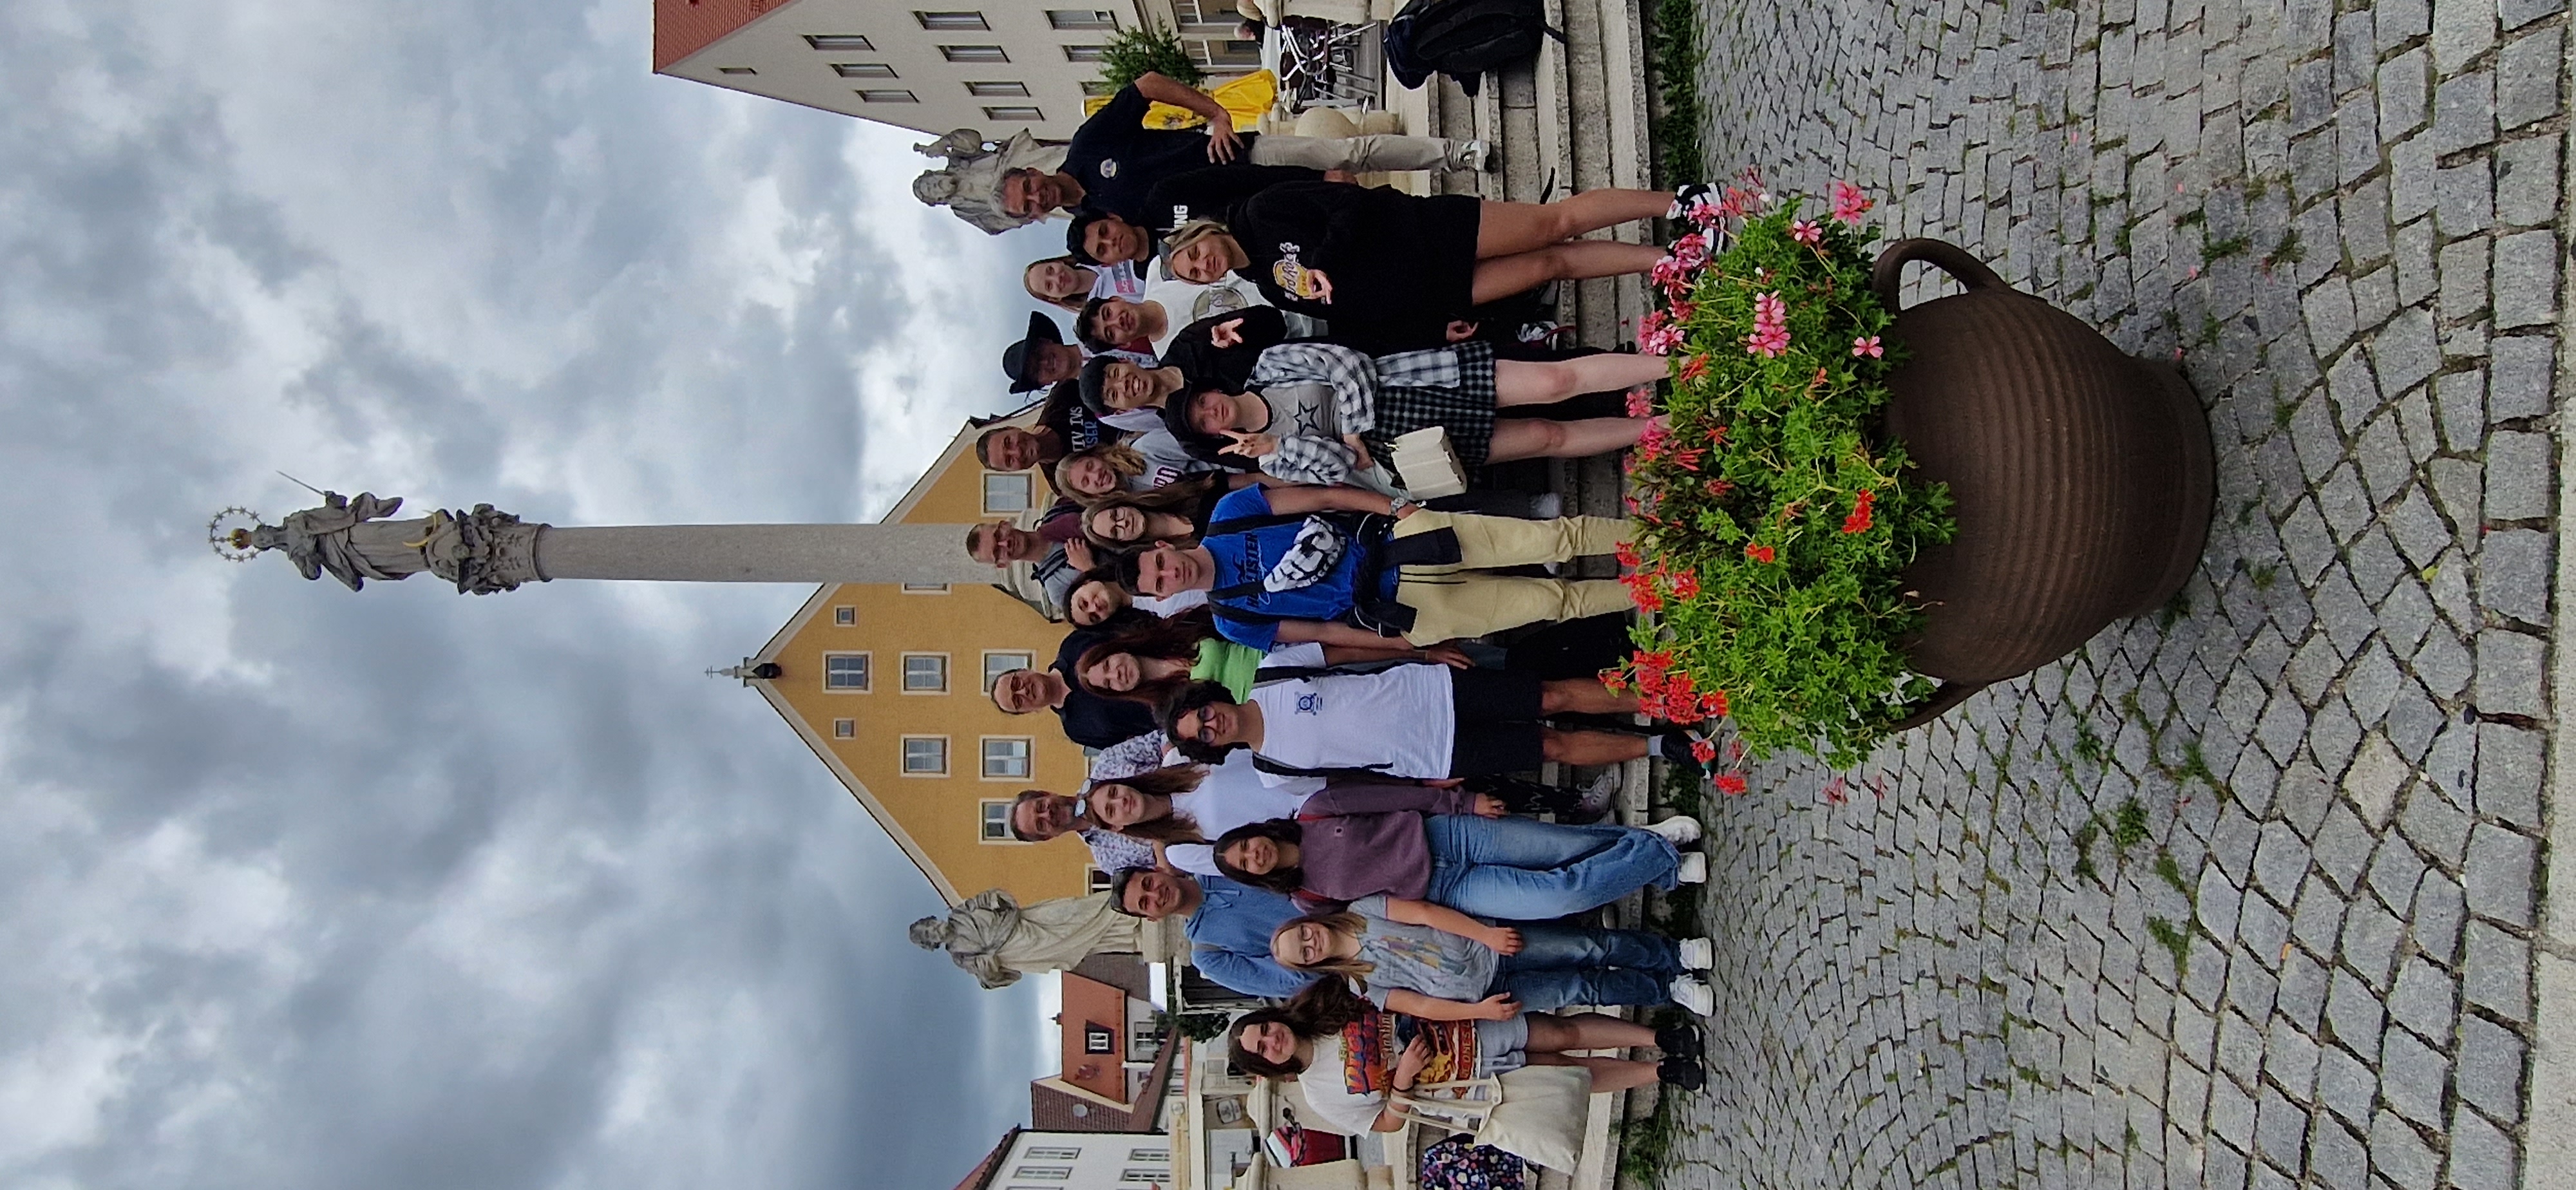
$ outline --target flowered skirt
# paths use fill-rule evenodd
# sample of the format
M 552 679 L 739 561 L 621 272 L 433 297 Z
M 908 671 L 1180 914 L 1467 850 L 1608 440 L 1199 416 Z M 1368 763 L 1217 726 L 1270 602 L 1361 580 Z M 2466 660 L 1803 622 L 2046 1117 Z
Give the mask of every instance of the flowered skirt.
M 1419 1183 L 1423 1190 L 1523 1190 L 1527 1180 L 1526 1165 L 1522 1158 L 1493 1147 L 1476 1145 L 1470 1137 L 1462 1134 L 1437 1142 L 1423 1151 L 1420 1161 Z
M 1377 357 L 1374 362 L 1379 382 L 1374 404 L 1375 427 L 1360 436 L 1378 462 L 1384 464 L 1391 454 L 1393 438 L 1433 425 L 1444 427 L 1462 468 L 1471 472 L 1484 464 L 1489 453 L 1498 396 L 1495 375 L 1495 355 L 1491 343 L 1475 340 L 1449 346 Z

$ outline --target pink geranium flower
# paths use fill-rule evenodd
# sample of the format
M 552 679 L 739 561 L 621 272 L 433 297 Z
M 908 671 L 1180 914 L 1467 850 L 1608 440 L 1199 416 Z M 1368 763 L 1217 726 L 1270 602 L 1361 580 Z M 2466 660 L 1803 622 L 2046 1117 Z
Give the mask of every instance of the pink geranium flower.
M 1884 352 L 1880 336 L 1868 336 L 1854 339 L 1851 352 L 1854 357 L 1883 358 Z
M 1669 249 L 1669 258 L 1675 261 L 1681 269 L 1696 271 L 1707 263 L 1709 255 L 1709 244 L 1706 236 L 1696 232 L 1679 238 Z
M 1790 230 L 1791 237 L 1797 242 L 1811 246 L 1817 245 L 1821 241 L 1822 233 L 1820 225 L 1813 221 L 1800 220 L 1793 223 Z
M 1833 186 L 1833 218 L 1852 226 L 1858 226 L 1862 216 L 1875 205 L 1858 187 L 1843 181 L 1836 181 Z
M 1754 329 L 1745 339 L 1747 353 L 1775 359 L 1787 351 L 1790 339 L 1786 324 L 1786 304 L 1775 291 L 1755 296 Z

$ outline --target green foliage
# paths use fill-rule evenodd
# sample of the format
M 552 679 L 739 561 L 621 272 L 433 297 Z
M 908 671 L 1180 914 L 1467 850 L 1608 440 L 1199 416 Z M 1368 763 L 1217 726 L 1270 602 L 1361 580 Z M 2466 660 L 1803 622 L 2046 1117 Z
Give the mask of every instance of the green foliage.
M 1691 0 L 1658 0 L 1646 10 L 1645 53 L 1651 98 L 1648 112 L 1652 175 L 1657 186 L 1670 187 L 1702 178 L 1707 169 L 1701 141 L 1701 106 L 1698 92 L 1704 63 L 1698 36 L 1698 6 Z
M 2154 941 L 2165 948 L 2173 957 L 2178 974 L 2187 974 L 2190 936 L 2185 930 L 2169 920 L 2159 917 L 2148 919 L 2147 928 Z
M 1680 710 L 1696 696 L 1707 714 L 1727 714 L 1749 752 L 1759 756 L 1796 748 L 1843 767 L 1859 762 L 1899 706 L 1930 693 L 1933 683 L 1909 670 L 1899 646 L 1921 616 L 1902 588 L 1901 573 L 1921 544 L 1949 539 L 1955 528 L 1944 487 L 1909 481 L 1905 451 L 1875 431 L 1901 346 L 1881 339 L 1893 320 L 1869 287 L 1871 233 L 1826 220 L 1806 224 L 1792 202 L 1748 217 L 1730 248 L 1695 275 L 1659 273 L 1676 304 L 1640 327 L 1640 342 L 1672 347 L 1671 433 L 1650 434 L 1628 460 L 1634 513 L 1642 528 L 1627 581 L 1639 605 L 1661 617 L 1635 631 L 1642 652 L 1626 673 L 1655 704 Z M 1786 344 L 1770 355 L 1749 347 L 1760 302 L 1779 301 Z M 1759 206 L 1750 190 L 1731 190 L 1730 203 Z M 1696 241 L 1686 236 L 1674 259 L 1689 262 Z M 1875 339 L 1885 358 L 1854 349 Z M 1800 227 L 1817 232 L 1813 246 L 1795 237 Z
M 1114 88 L 1123 88 L 1147 73 L 1159 73 L 1187 85 L 1197 86 L 1205 79 L 1202 70 L 1189 56 L 1170 27 L 1149 20 L 1143 27 L 1118 32 L 1104 45 L 1100 79 Z
M 2204 245 L 2203 253 L 2205 261 L 2213 262 L 2242 254 L 2250 248 L 2250 239 L 2241 235 L 2210 241 Z
M 2090 849 L 2101 830 L 2097 820 L 2087 820 L 2074 834 L 2073 841 L 2077 856 L 2073 869 L 2074 874 L 2082 878 L 2099 880 L 2098 871 L 2091 858 Z
M 1192 1042 L 1205 1041 L 1222 1035 L 1228 1022 L 1227 1014 L 1219 1012 L 1189 1012 L 1176 1017 L 1166 1011 L 1157 1010 L 1156 1014 L 1159 1025 L 1166 1031 L 1176 1029 Z
M 2157 853 L 2153 868 L 2155 874 L 2187 898 L 2195 898 L 2194 890 L 2181 873 L 2179 865 L 2169 852 L 2160 849 Z
M 2126 852 L 2149 838 L 2148 815 L 2142 803 L 2133 796 L 2123 800 L 2115 810 L 2111 836 L 2111 841 L 2116 851 Z

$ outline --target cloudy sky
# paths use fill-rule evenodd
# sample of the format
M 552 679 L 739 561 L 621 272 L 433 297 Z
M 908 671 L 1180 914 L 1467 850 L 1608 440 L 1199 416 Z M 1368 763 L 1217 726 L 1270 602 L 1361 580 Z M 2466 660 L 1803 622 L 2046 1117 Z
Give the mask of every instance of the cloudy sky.
M 937 897 L 755 696 L 697 673 L 758 646 L 806 592 L 560 584 L 474 600 L 426 579 L 350 593 L 271 558 L 228 566 L 204 547 L 206 517 L 236 503 L 276 516 L 312 501 L 272 472 L 454 508 L 484 501 L 553 524 L 874 519 L 961 418 L 1004 403 L 994 358 L 1024 314 L 1015 265 L 1047 250 L 1043 231 L 995 241 L 909 200 L 913 135 L 649 74 L 646 0 L 357 5 L 309 0 L 0 0 L 0 488 L 16 563 L 0 575 L 0 954 L 0 1182 L 13 1186 L 564 1187 L 948 1185 L 1026 1109 L 1036 992 L 986 993 L 900 935 Z

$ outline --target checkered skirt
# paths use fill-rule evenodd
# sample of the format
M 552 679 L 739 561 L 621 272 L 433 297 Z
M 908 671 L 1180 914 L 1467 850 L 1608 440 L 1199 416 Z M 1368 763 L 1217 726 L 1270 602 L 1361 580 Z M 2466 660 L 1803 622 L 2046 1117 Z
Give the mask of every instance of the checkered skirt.
M 1393 438 L 1433 425 L 1444 427 L 1462 468 L 1470 472 L 1484 465 L 1489 452 L 1497 401 L 1494 351 L 1490 343 L 1474 340 L 1440 348 L 1378 357 L 1374 362 L 1380 380 L 1374 403 L 1375 427 L 1360 437 L 1380 463 L 1391 457 Z

